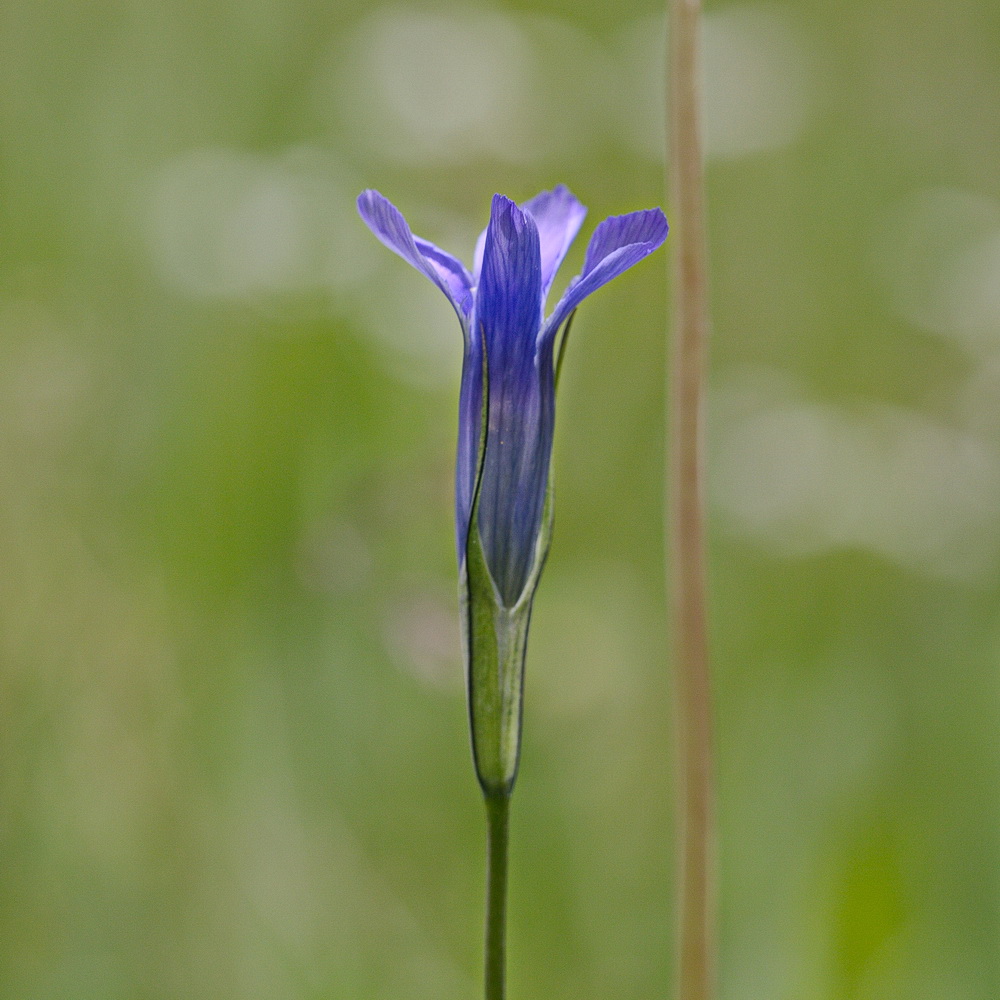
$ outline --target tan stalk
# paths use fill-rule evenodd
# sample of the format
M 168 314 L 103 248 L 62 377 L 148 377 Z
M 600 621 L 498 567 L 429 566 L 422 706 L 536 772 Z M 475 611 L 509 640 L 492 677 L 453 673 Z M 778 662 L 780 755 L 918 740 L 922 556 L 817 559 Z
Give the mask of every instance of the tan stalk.
M 669 0 L 670 15 L 668 128 L 673 317 L 669 396 L 668 562 L 678 729 L 680 864 L 678 977 L 680 1000 L 711 1000 L 715 991 L 715 851 L 711 691 L 707 628 L 704 439 L 705 396 L 709 323 L 704 176 L 700 116 L 700 0 Z

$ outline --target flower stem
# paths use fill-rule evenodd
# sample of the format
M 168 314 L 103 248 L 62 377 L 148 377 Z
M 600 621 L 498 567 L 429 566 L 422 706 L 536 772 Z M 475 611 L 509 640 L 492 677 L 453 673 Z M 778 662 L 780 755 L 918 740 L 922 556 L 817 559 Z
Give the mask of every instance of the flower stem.
M 505 1000 L 506 914 L 508 874 L 508 854 L 510 794 L 487 794 L 485 800 L 487 819 L 487 889 L 485 939 L 485 1000 Z
M 709 1000 L 714 994 L 715 956 L 714 809 L 710 667 L 707 634 L 703 429 L 709 324 L 704 177 L 701 137 L 699 75 L 700 0 L 670 0 L 669 186 L 672 198 L 674 316 L 671 358 L 670 471 L 667 504 L 673 649 L 678 717 L 679 813 L 680 826 L 679 973 L 679 1000 Z

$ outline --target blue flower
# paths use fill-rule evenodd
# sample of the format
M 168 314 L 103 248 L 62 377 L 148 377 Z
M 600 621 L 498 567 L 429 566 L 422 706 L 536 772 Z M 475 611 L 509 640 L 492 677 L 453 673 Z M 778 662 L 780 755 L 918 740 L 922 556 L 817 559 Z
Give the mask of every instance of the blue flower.
M 669 228 L 661 210 L 654 209 L 608 218 L 597 227 L 589 243 L 581 275 L 574 277 L 549 317 L 544 316 L 545 301 L 556 272 L 585 217 L 586 210 L 564 185 L 538 195 L 520 207 L 499 193 L 493 197 L 489 224 L 478 241 L 471 273 L 457 258 L 413 235 L 401 213 L 377 191 L 367 190 L 358 197 L 358 212 L 377 238 L 433 281 L 451 301 L 464 334 L 456 479 L 456 525 L 459 562 L 464 563 L 478 477 L 477 527 L 485 562 L 503 607 L 512 608 L 522 599 L 538 558 L 554 429 L 555 393 L 554 346 L 559 331 L 584 298 L 662 245 Z M 482 435 L 484 353 L 488 383 L 486 435 Z

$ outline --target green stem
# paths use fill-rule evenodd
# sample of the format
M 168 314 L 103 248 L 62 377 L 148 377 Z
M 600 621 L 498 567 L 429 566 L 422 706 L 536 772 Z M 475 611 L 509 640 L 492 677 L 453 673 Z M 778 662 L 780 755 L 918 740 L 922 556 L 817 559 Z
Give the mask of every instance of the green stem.
M 510 798 L 508 794 L 486 795 L 488 869 L 485 938 L 485 1000 L 504 1000 L 505 992 L 506 917 L 508 870 L 509 817 Z

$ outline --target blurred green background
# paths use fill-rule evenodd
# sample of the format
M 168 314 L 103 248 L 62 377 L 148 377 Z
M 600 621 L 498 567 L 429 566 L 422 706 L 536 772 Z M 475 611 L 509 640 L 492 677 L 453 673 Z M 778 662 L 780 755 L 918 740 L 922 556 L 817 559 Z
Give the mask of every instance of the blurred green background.
M 376 243 L 354 214 L 356 193 L 377 186 L 403 209 L 416 231 L 469 259 L 494 190 L 522 199 L 564 181 L 592 210 L 561 281 L 577 271 L 592 227 L 606 215 L 662 203 L 662 19 L 654 4 L 597 1 L 383 5 L 303 0 L 4 0 L 0 13 L 0 989 L 3 1000 L 464 1000 L 479 995 L 484 826 L 468 748 L 457 628 L 451 491 L 461 334 L 441 294 Z M 722 1000 L 984 1000 L 1000 996 L 1000 13 L 996 0 L 791 2 L 712 4 L 705 37 L 714 314 L 710 481 L 721 832 Z M 579 314 L 561 386 L 556 446 L 557 528 L 530 644 L 524 755 L 514 810 L 510 976 L 513 999 L 666 998 L 672 978 L 672 709 L 665 653 L 661 518 L 666 254 L 660 253 L 600 293 Z

